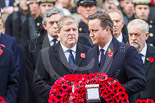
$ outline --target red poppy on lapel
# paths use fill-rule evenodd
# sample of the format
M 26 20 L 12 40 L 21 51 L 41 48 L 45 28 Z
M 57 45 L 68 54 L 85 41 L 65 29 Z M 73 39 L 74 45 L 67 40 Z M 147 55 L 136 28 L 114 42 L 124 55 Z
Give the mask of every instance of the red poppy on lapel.
M 146 60 L 152 63 L 154 62 L 154 58 L 152 57 L 148 57 L 150 58 L 146 58 Z
M 153 57 L 149 57 L 149 60 L 152 64 L 154 62 L 154 58 Z
M 127 41 L 126 44 L 129 45 L 131 44 Z
M 0 47 L 0 55 L 4 54 L 3 53 L 3 51 Z
M 0 44 L 0 46 L 5 47 L 5 45 L 4 44 Z
M 111 57 L 113 56 L 113 52 L 111 50 L 109 53 L 108 51 L 108 56 Z
M 112 52 L 110 48 L 108 48 L 108 56 L 111 57 L 113 56 L 113 50 Z
M 86 54 L 84 53 L 82 53 L 80 54 L 81 58 L 85 58 Z

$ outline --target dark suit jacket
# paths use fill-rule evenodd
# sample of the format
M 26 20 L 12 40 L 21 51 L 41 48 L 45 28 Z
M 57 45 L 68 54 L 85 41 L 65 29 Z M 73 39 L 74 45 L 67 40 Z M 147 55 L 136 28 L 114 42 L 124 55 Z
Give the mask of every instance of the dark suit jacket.
M 25 67 L 24 62 L 24 48 L 20 45 L 18 43 L 18 48 L 20 56 L 20 66 L 21 64 L 20 68 L 21 67 L 19 76 L 18 76 L 19 90 L 17 99 L 17 103 L 29 103 L 28 100 L 28 89 L 26 75 Z
M 122 34 L 123 36 L 123 43 L 128 44 L 129 43 L 128 36 L 126 34 Z
M 13 51 L 15 59 L 16 65 L 17 75 L 19 75 L 20 69 L 20 56 L 17 44 L 15 38 L 12 37 L 5 34 L 2 34 L 1 37 L 1 43 L 5 45 L 5 46 Z
M 28 96 L 27 95 L 27 82 L 25 76 L 26 78 L 26 75 L 24 65 L 24 58 L 23 60 L 24 55 L 23 52 L 24 54 L 23 48 L 18 44 L 16 42 L 15 38 L 12 37 L 8 35 L 4 34 L 2 34 L 1 37 L 1 43 L 3 44 L 8 48 L 13 51 L 15 59 L 16 64 L 16 68 L 18 79 L 17 79 L 19 83 L 19 90 L 17 99 L 17 103 L 21 103 L 22 100 L 22 103 L 27 103 Z
M 4 97 L 5 101 L 9 103 L 16 103 L 16 101 L 18 90 L 17 74 L 17 72 L 15 66 L 14 56 L 12 51 L 6 48 L 3 48 L 2 46 L 3 53 L 4 54 L 0 55 L 0 96 Z
M 28 91 L 29 99 L 29 103 L 44 103 L 44 101 L 34 90 L 33 83 L 33 79 L 34 75 L 35 67 L 37 60 L 38 55 L 40 50 L 44 48 L 49 47 L 50 43 L 49 45 L 49 40 L 47 35 L 42 35 L 38 37 L 37 37 L 30 41 L 28 43 L 25 47 L 25 62 L 26 76 L 28 83 Z
M 86 53 L 89 48 L 83 45 L 79 44 L 77 44 L 76 55 L 75 60 L 75 64 L 74 71 L 71 70 L 66 58 L 64 54 L 61 46 L 60 43 L 57 44 L 48 48 L 42 49 L 38 57 L 38 60 L 36 66 L 36 70 L 34 76 L 34 86 L 36 91 L 47 101 L 48 99 L 50 90 L 54 83 L 59 77 L 63 77 L 65 75 L 74 73 L 78 74 L 83 73 L 83 74 L 87 74 L 87 70 L 84 70 L 83 66 L 85 66 L 85 58 L 83 58 L 79 55 L 82 53 Z
M 0 7 L 2 8 L 6 7 L 5 0 L 0 0 Z M 16 1 L 14 0 L 9 0 L 9 6 L 13 6 L 13 3 Z
M 154 89 L 155 85 L 155 81 L 154 83 L 155 79 L 155 61 L 152 63 L 151 63 L 147 60 L 145 60 L 144 69 L 144 70 L 146 77 L 146 88 L 140 93 L 140 97 L 141 99 L 145 99 L 149 98 L 154 100 L 155 102 L 155 87 Z M 148 45 L 146 54 L 146 58 L 153 57 L 155 60 L 155 48 Z
M 87 69 L 91 69 L 87 71 L 90 73 L 97 73 L 95 72 L 103 73 L 107 73 L 109 77 L 113 77 L 115 79 L 119 81 L 126 90 L 126 92 L 129 96 L 129 99 L 130 103 L 136 103 L 136 97 L 133 95 L 138 92 L 139 92 L 145 88 L 145 78 L 144 73 L 143 66 L 140 60 L 138 53 L 134 47 L 126 45 L 126 44 L 118 42 L 114 37 L 113 37 L 112 41 L 109 46 L 108 48 L 110 48 L 113 53 L 113 57 L 109 57 L 107 53 L 109 51 L 107 50 L 105 57 L 106 55 L 106 58 L 104 64 L 99 67 L 98 59 L 99 53 L 99 51 L 98 46 L 95 46 L 88 51 L 87 55 L 89 55 L 89 57 L 87 59 L 87 63 L 93 64 Z
M 93 45 L 91 38 L 89 36 L 90 33 L 87 25 L 81 20 L 79 24 L 79 29 L 78 27 L 79 31 L 78 29 L 79 33 L 79 35 L 78 42 L 87 46 L 92 47 Z

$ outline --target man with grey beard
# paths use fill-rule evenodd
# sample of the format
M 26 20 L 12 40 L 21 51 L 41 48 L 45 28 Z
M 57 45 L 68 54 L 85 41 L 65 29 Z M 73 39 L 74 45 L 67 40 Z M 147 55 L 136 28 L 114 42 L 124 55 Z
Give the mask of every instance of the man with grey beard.
M 154 90 L 155 82 L 154 84 L 155 76 L 155 64 L 154 60 L 155 56 L 155 48 L 150 46 L 146 44 L 146 40 L 148 39 L 149 35 L 149 27 L 147 23 L 143 20 L 139 19 L 136 19 L 130 22 L 129 23 L 127 27 L 128 29 L 128 33 L 130 45 L 134 46 L 137 50 L 142 60 L 142 62 L 144 65 L 144 70 L 146 77 L 146 87 L 143 91 L 138 94 L 138 98 L 142 99 L 146 99 L 147 98 L 155 100 L 155 88 Z

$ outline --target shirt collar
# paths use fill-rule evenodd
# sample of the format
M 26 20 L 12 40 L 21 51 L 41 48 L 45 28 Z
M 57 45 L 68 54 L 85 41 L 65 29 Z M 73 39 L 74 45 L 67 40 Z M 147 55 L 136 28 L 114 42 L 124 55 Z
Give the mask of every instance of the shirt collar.
M 109 40 L 109 42 L 103 47 L 105 48 L 103 48 L 105 52 L 106 52 L 111 42 L 113 37 Z M 99 45 L 99 52 L 101 48 Z
M 147 46 L 146 42 L 145 45 L 141 52 L 139 53 L 144 54 L 142 55 L 146 57 Z
M 0 33 L 0 40 L 1 38 L 1 31 Z
M 68 51 L 70 49 L 74 52 L 76 53 L 77 44 L 76 44 L 71 48 L 69 48 L 65 47 L 60 41 L 60 44 L 62 47 L 64 53 Z
M 119 38 L 115 38 L 120 42 L 124 41 L 123 40 L 123 36 L 122 33 L 117 37 Z
M 54 38 L 49 34 L 48 35 L 49 42 L 51 42 Z M 59 41 L 59 38 L 56 39 Z

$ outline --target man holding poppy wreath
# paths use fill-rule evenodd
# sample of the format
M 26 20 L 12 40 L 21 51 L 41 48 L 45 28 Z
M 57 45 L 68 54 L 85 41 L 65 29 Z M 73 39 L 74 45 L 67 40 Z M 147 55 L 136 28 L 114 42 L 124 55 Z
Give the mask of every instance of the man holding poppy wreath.
M 154 63 L 155 55 L 155 48 L 150 46 L 146 44 L 146 40 L 148 39 L 149 35 L 149 28 L 148 23 L 147 23 L 143 20 L 139 19 L 135 19 L 130 22 L 129 23 L 127 27 L 128 29 L 128 33 L 130 44 L 131 45 L 135 47 L 139 53 L 140 56 L 142 60 L 142 62 L 144 65 L 144 70 L 146 78 L 146 87 L 143 91 L 138 94 L 138 98 L 143 99 L 150 98 L 148 99 L 153 99 L 155 102 L 155 87 L 154 89 L 155 85 L 154 81 L 155 79 L 155 61 Z

